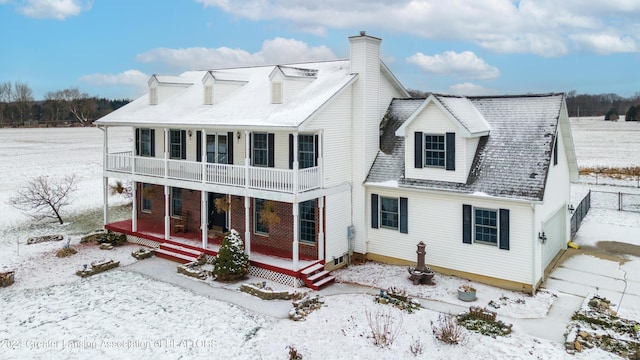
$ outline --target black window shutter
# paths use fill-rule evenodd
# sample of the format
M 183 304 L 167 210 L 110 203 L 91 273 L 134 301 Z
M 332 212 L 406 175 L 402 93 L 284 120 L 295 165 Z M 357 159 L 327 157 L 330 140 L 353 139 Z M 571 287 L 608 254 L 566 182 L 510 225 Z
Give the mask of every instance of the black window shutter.
M 274 133 L 268 133 L 268 167 L 274 167 L 274 156 L 275 158 L 274 149 Z
M 232 132 L 228 132 L 227 135 L 227 163 L 229 164 L 234 164 L 233 155 L 234 137 L 234 133 Z
M 463 204 L 463 243 L 472 244 L 472 206 L 470 205 Z
M 319 137 L 320 136 L 316 135 L 314 137 L 314 155 L 315 157 L 314 166 L 318 166 L 319 148 Z
M 446 133 L 445 148 L 446 146 L 446 157 L 445 162 L 446 170 L 455 170 L 455 133 Z
M 400 197 L 400 212 L 399 216 L 400 220 L 400 233 L 408 233 L 408 198 L 402 197 Z
M 252 133 L 249 133 L 248 142 L 249 140 L 249 154 L 248 154 L 244 157 L 249 158 L 250 163 L 252 166 L 254 161 L 253 150 Z
M 499 238 L 499 249 L 509 250 L 509 210 L 507 209 L 500 209 L 499 216 L 500 229 Z
M 186 130 L 181 130 L 181 159 L 186 159 Z
M 199 129 L 196 133 L 196 149 L 197 147 L 196 154 L 196 161 L 198 162 L 202 161 L 202 133 Z
M 136 128 L 135 131 L 135 144 L 136 154 L 134 155 L 139 156 L 140 154 L 140 141 L 141 137 L 140 133 L 141 133 L 139 128 Z
M 151 145 L 151 157 L 155 157 L 155 129 L 151 129 L 150 131 Z
M 371 194 L 371 227 L 376 229 L 379 227 L 378 222 L 378 195 L 376 194 Z
M 293 169 L 294 153 L 294 136 L 293 134 L 289 134 L 289 169 Z
M 422 168 L 423 166 L 423 133 L 421 132 L 415 132 L 414 135 L 414 150 L 415 148 L 414 155 L 414 164 L 415 168 Z

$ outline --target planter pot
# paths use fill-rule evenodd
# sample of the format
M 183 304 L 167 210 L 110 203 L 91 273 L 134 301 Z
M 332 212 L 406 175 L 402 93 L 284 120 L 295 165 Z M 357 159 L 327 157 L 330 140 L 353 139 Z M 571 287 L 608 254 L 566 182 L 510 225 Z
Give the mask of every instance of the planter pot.
M 476 291 L 474 290 L 458 289 L 458 298 L 463 301 L 474 301 L 476 298 Z

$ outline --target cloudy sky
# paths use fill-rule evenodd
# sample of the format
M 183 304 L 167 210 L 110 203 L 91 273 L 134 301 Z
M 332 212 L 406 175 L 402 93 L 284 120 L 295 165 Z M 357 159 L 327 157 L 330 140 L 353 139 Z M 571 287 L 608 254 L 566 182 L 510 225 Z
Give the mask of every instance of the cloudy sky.
M 382 58 L 407 89 L 470 95 L 534 93 L 546 92 L 613 93 L 627 97 L 640 93 L 640 0 L 630 0 L 287 0 L 0 0 L 0 82 L 15 81 L 26 83 L 32 88 L 36 99 L 42 99 L 47 92 L 76 87 L 92 95 L 111 98 L 133 98 L 143 94 L 150 74 L 178 74 L 185 70 L 348 58 L 348 37 L 364 29 L 370 35 L 382 38 Z

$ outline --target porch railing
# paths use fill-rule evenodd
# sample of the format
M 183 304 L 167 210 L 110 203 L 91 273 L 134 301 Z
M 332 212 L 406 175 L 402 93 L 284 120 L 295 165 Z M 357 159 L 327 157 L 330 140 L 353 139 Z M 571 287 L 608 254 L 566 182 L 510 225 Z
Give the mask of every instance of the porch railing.
M 235 165 L 211 163 L 207 163 L 204 170 L 201 162 L 148 157 L 134 156 L 131 151 L 106 154 L 106 170 L 116 172 L 173 179 L 194 182 L 204 182 L 208 184 L 216 184 L 257 189 L 290 193 L 294 193 L 294 171 L 289 169 L 281 169 L 261 167 L 249 167 L 248 178 L 245 171 L 247 167 L 240 165 Z M 297 171 L 297 186 L 299 192 L 320 188 L 320 172 L 318 166 Z

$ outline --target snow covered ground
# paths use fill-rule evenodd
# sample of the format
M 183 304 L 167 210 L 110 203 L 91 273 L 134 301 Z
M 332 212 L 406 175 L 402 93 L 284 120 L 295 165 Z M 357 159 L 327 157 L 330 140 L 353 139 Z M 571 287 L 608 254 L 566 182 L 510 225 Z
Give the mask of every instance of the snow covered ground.
M 155 258 L 138 262 L 129 255 L 137 246 L 127 245 L 108 252 L 78 242 L 87 221 L 81 216 L 89 211 L 101 221 L 102 185 L 101 175 L 102 131 L 92 128 L 74 129 L 0 129 L 0 212 L 0 271 L 16 270 L 15 285 L 0 290 L 0 359 L 70 358 L 75 359 L 149 358 L 164 359 L 207 357 L 219 359 L 288 359 L 288 346 L 293 346 L 306 359 L 385 359 L 414 358 L 413 349 L 422 348 L 416 358 L 441 359 L 473 358 L 478 359 L 608 359 L 617 357 L 597 349 L 588 349 L 574 356 L 567 354 L 562 343 L 532 334 L 533 323 L 562 329 L 567 324 L 548 315 L 563 298 L 562 288 L 540 291 L 535 297 L 474 283 L 478 290 L 478 299 L 473 305 L 485 306 L 492 300 L 500 304 L 499 317 L 515 323 L 511 336 L 492 338 L 464 330 L 465 339 L 461 345 L 445 345 L 434 338 L 433 327 L 439 326 L 443 313 L 454 313 L 469 306 L 454 296 L 458 285 L 467 281 L 437 274 L 435 287 L 415 286 L 400 280 L 406 278 L 406 268 L 369 263 L 336 272 L 340 280 L 367 285 L 358 287 L 338 283 L 322 291 L 324 306 L 308 316 L 306 321 L 294 322 L 285 318 L 289 302 L 265 302 L 238 291 L 237 286 L 191 279 L 176 273 L 174 263 Z M 40 175 L 62 176 L 71 172 L 81 177 L 80 189 L 67 213 L 72 223 L 61 226 L 51 223 L 28 225 L 27 218 L 4 202 L 29 178 Z M 586 219 L 576 241 L 581 244 L 596 246 L 604 236 L 637 245 L 640 214 L 593 209 Z M 421 300 L 426 307 L 412 314 L 404 313 L 390 306 L 374 303 L 372 293 L 391 286 L 399 287 Z M 366 313 L 391 316 L 393 328 L 400 328 L 396 341 L 388 348 L 374 347 Z M 616 275 L 640 273 L 640 259 L 631 256 L 624 265 L 582 254 L 572 258 L 576 265 L 603 269 Z M 52 233 L 69 234 L 78 254 L 61 259 L 54 254 L 64 244 L 55 242 L 26 245 L 27 237 Z M 101 258 L 121 261 L 120 268 L 83 279 L 73 274 L 84 265 Z M 131 149 L 131 132 L 110 131 L 113 139 L 110 149 L 115 151 Z M 578 157 L 599 155 L 581 146 L 592 137 L 587 129 L 575 133 Z M 619 311 L 637 317 L 640 312 L 631 305 Z M 581 184 L 572 193 L 577 202 L 586 191 Z M 629 152 L 625 167 L 636 160 Z M 639 144 L 640 132 L 635 132 L 635 143 Z M 112 203 L 121 204 L 125 200 L 113 198 Z M 265 315 L 279 312 L 282 307 L 282 316 Z M 283 285 L 268 283 L 276 290 Z M 581 118 L 581 128 L 589 128 Z M 257 282 L 263 279 L 253 278 L 246 282 Z M 630 138 L 628 130 L 620 133 Z

